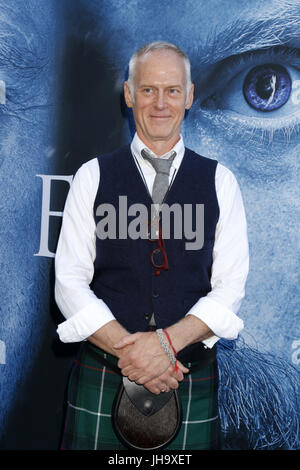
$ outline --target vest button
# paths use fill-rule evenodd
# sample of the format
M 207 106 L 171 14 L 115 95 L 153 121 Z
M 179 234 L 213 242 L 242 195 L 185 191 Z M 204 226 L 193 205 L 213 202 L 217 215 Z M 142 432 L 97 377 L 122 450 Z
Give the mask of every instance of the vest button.
M 157 292 L 153 292 L 152 295 L 153 298 L 158 298 L 159 297 L 159 293 Z
M 145 314 L 144 317 L 147 321 L 148 320 L 150 319 L 150 315 L 149 314 Z

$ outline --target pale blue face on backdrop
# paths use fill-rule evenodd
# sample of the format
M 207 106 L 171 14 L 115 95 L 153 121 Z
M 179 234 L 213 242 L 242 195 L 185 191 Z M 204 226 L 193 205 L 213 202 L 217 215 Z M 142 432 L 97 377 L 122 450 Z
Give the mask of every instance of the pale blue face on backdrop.
M 299 278 L 299 175 L 297 171 L 299 155 L 300 103 L 300 54 L 299 50 L 300 2 L 242 0 L 225 0 L 169 2 L 153 1 L 149 4 L 143 1 L 126 2 L 116 0 L 102 2 L 90 1 L 88 6 L 99 26 L 97 35 L 105 45 L 107 57 L 113 70 L 119 70 L 120 82 L 123 77 L 129 57 L 142 44 L 160 39 L 174 42 L 187 52 L 192 64 L 192 77 L 195 84 L 195 100 L 182 129 L 186 145 L 206 156 L 217 160 L 232 170 L 239 181 L 247 213 L 251 258 L 250 272 L 247 285 L 247 294 L 240 313 L 246 325 L 243 335 L 248 343 L 257 345 L 260 350 L 275 352 L 296 364 L 295 351 L 300 338 L 298 309 L 297 305 Z

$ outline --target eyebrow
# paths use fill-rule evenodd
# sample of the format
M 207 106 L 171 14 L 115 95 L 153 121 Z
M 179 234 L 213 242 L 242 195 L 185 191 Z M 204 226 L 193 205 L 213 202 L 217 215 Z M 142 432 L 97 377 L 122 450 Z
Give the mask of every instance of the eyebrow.
M 138 85 L 138 88 L 157 88 L 157 85 L 149 84 L 147 84 L 146 82 Z M 166 88 L 179 88 L 183 89 L 184 87 L 183 85 L 179 84 L 173 84 L 171 85 L 167 85 Z
M 249 18 L 241 17 L 236 20 L 226 28 L 221 31 L 215 30 L 207 37 L 205 45 L 196 48 L 196 54 L 203 65 L 212 65 L 228 57 L 253 50 L 264 49 L 284 45 L 293 41 L 299 41 L 300 19 L 299 11 L 300 7 L 300 2 L 284 1 L 280 7 L 269 12 L 264 10 L 263 16 L 255 18 Z

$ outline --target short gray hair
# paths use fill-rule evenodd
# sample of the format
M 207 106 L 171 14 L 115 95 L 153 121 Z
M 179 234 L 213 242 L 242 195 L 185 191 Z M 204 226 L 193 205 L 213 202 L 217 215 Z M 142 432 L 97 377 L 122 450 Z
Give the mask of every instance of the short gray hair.
M 136 69 L 136 64 L 139 58 L 148 54 L 155 51 L 167 50 L 175 52 L 178 56 L 182 58 L 184 63 L 186 80 L 186 94 L 188 99 L 189 92 L 192 84 L 191 79 L 191 68 L 190 61 L 188 57 L 184 51 L 180 49 L 177 45 L 168 42 L 162 41 L 156 41 L 147 44 L 138 49 L 132 56 L 129 62 L 129 70 L 128 83 L 132 99 L 134 100 L 134 81 Z

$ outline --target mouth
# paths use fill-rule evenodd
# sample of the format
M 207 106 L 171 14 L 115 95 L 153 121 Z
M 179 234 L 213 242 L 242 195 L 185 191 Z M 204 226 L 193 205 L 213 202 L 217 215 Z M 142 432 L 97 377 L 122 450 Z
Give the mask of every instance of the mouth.
M 168 115 L 168 116 L 155 115 L 151 115 L 150 118 L 155 119 L 164 120 L 169 119 L 172 117 Z

